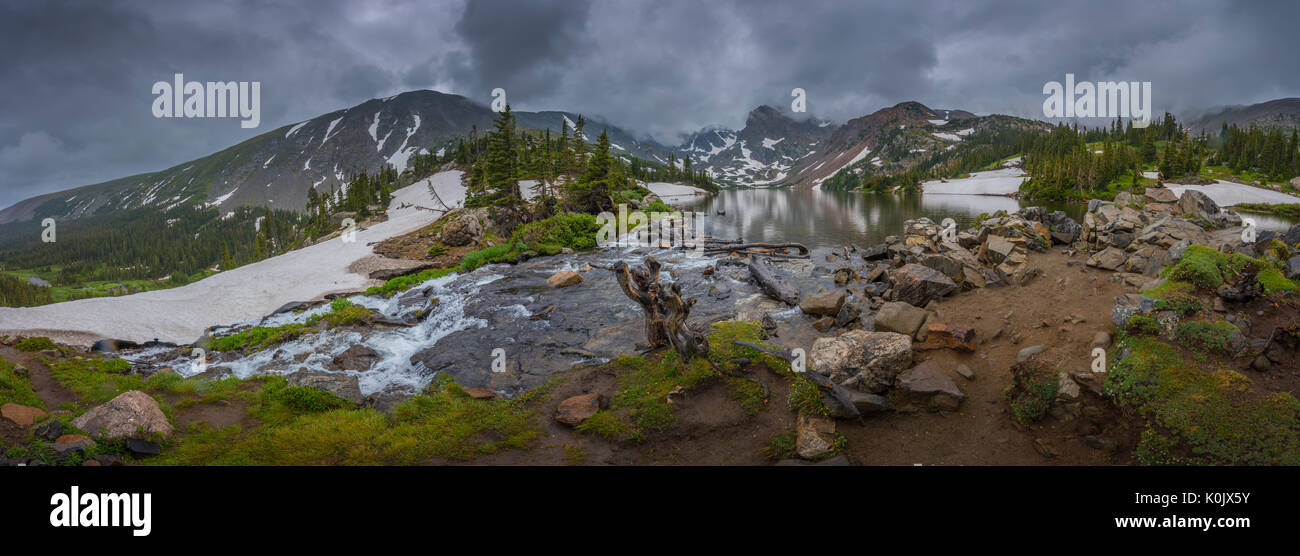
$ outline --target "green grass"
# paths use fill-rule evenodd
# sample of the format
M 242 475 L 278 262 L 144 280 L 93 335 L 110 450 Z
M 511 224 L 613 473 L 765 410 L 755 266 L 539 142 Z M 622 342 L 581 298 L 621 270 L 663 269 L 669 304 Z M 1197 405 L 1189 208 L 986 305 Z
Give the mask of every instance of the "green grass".
M 1146 315 L 1134 314 L 1129 317 L 1125 323 L 1125 331 L 1130 334 L 1139 335 L 1157 335 L 1160 331 L 1160 327 L 1154 318 Z
M 469 272 L 478 268 L 486 264 L 495 263 L 513 262 L 515 259 L 516 247 L 508 244 L 501 244 L 470 252 L 464 255 L 456 270 L 460 272 Z
M 332 301 L 328 312 L 311 316 L 303 323 L 290 323 L 273 327 L 254 326 L 230 335 L 211 339 L 206 347 L 216 351 L 246 350 L 259 351 L 271 346 L 295 339 L 303 335 L 319 331 L 319 323 L 323 322 L 329 327 L 344 326 L 367 322 L 373 318 L 373 312 L 364 306 L 358 305 L 345 298 L 337 298 Z
M 1248 203 L 1244 203 L 1234 206 L 1236 208 L 1254 212 L 1277 215 L 1295 219 L 1300 219 L 1300 203 L 1286 204 Z
M 301 323 L 291 323 L 274 327 L 267 327 L 257 326 L 246 329 L 231 335 L 213 339 L 209 342 L 208 347 L 216 351 L 232 351 L 250 348 L 255 352 L 270 346 L 294 339 L 304 334 L 314 331 L 314 327 Z
M 347 326 L 367 322 L 373 318 L 371 310 L 361 305 L 357 305 L 345 298 L 338 298 L 331 301 L 331 310 L 327 313 L 321 315 L 321 319 L 330 327 Z M 312 323 L 310 317 L 308 323 Z
M 96 404 L 105 402 L 126 391 L 137 390 L 153 394 L 167 392 L 187 396 L 191 399 L 185 405 L 202 402 L 209 403 L 230 399 L 237 395 L 241 381 L 235 378 L 212 381 L 198 378 L 184 378 L 174 372 L 154 374 L 148 377 L 130 373 L 131 365 L 125 359 L 73 358 L 57 361 L 47 361 L 52 376 L 61 384 L 79 396 L 82 401 Z
M 1178 262 L 1165 270 L 1167 277 L 1173 280 L 1184 281 L 1208 289 L 1214 289 L 1245 271 L 1264 268 L 1261 262 L 1241 254 L 1224 254 L 1210 247 L 1202 245 L 1191 245 L 1184 253 Z
M 1202 306 L 1200 299 L 1195 296 L 1195 287 L 1190 283 L 1173 280 L 1167 280 L 1162 284 L 1155 288 L 1140 293 L 1155 300 L 1155 309 L 1160 310 L 1172 310 L 1182 316 L 1187 316 L 1201 310 Z
M 395 294 L 409 289 L 414 286 L 430 280 L 443 277 L 455 272 L 455 269 L 448 268 L 446 269 L 428 269 L 418 273 L 401 276 L 390 279 L 382 285 L 369 288 L 365 291 L 365 295 L 376 295 L 384 297 L 391 297 Z
M 48 288 L 52 303 L 95 297 L 112 297 L 141 292 L 168 289 L 192 283 L 217 273 L 205 270 L 183 279 L 152 280 L 148 279 L 98 280 L 85 281 L 72 284 L 56 284 Z M 35 276 L 52 283 L 56 281 L 56 276 L 61 266 L 53 264 L 48 270 L 24 269 L 0 270 L 0 273 L 7 274 L 26 282 L 29 277 Z
M 767 446 L 763 450 L 764 455 L 773 460 L 790 459 L 796 457 L 797 453 L 796 451 L 797 435 L 792 432 L 776 435 L 769 439 Z
M 60 348 L 47 337 L 27 337 L 18 341 L 14 346 L 17 350 L 30 352 L 48 350 L 57 350 Z
M 1189 321 L 1179 325 L 1175 333 L 1175 338 L 1184 345 L 1201 352 L 1223 355 L 1230 355 L 1231 337 L 1234 333 L 1239 333 L 1239 329 L 1231 323 L 1224 321 L 1213 322 L 1195 321 Z
M 1300 465 L 1300 401 L 1288 393 L 1255 393 L 1248 378 L 1228 368 L 1206 373 L 1186 360 L 1171 346 L 1152 338 L 1126 336 L 1121 343 L 1131 351 L 1128 357 L 1114 363 L 1106 376 L 1106 388 L 1119 403 L 1134 408 L 1157 430 L 1143 435 L 1143 442 L 1135 454 L 1141 461 L 1155 463 L 1175 461 L 1186 455 L 1193 463 L 1269 465 Z
M 199 422 L 177 435 L 161 456 L 146 461 L 150 464 L 167 465 L 411 465 L 437 458 L 464 460 L 506 449 L 528 449 L 540 433 L 535 412 L 528 404 L 536 396 L 522 396 L 513 400 L 479 400 L 469 397 L 462 388 L 447 379 L 436 380 L 424 392 L 398 406 L 390 417 L 370 409 L 341 408 L 329 398 L 308 394 L 306 402 L 279 378 L 269 379 L 250 404 L 250 411 L 261 423 L 247 430 L 235 425 L 216 429 Z
M 16 372 L 14 364 L 9 363 L 0 356 L 0 405 L 11 403 L 46 409 L 44 403 L 34 390 L 25 372 Z
M 1028 359 L 1011 367 L 1012 378 L 1011 387 L 1007 394 L 1013 413 L 1022 425 L 1030 425 L 1035 423 L 1048 413 L 1059 390 L 1059 371 L 1049 364 L 1037 359 Z

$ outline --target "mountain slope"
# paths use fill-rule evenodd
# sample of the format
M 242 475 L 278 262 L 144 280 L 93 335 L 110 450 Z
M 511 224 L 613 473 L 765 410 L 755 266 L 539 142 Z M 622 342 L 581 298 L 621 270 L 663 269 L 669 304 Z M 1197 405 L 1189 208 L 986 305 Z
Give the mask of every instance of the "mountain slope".
M 750 112 L 743 128 L 738 131 L 715 128 L 706 129 L 691 135 L 675 151 L 678 157 L 690 157 L 695 168 L 705 170 L 717 181 L 738 185 L 765 185 L 781 183 L 789 174 L 789 170 L 812 152 L 816 146 L 835 130 L 830 123 L 810 118 L 801 121 L 765 104 Z
M 1300 127 L 1300 98 L 1283 98 L 1246 106 L 1232 106 L 1208 113 L 1190 123 L 1189 128 L 1195 131 L 1203 130 L 1212 133 L 1218 133 L 1224 124 L 1235 125 L 1245 129 L 1253 125 L 1261 127 L 1276 127 L 1295 128 Z
M 297 210 L 305 206 L 309 186 L 323 192 L 343 187 L 349 175 L 363 170 L 374 173 L 387 163 L 403 171 L 415 154 L 435 152 L 469 133 L 475 127 L 482 132 L 491 128 L 495 112 L 462 96 L 423 90 L 368 101 L 356 106 L 272 130 L 211 155 L 156 172 L 136 175 L 31 198 L 0 211 L 0 224 L 49 217 L 65 219 L 151 205 L 162 210 L 176 205 L 205 203 L 226 213 L 244 205 Z M 589 142 L 606 129 L 616 150 L 625 155 L 665 159 L 669 150 L 650 141 L 638 141 L 628 132 L 599 120 L 587 119 L 586 132 Z M 579 116 L 566 112 L 515 112 L 522 128 L 549 129 L 557 136 L 565 119 L 572 123 Z

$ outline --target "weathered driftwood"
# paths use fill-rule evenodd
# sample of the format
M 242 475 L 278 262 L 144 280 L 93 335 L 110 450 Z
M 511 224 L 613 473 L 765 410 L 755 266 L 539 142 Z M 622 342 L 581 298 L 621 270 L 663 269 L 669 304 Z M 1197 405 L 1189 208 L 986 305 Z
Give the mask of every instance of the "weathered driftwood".
M 774 267 L 768 262 L 760 258 L 752 258 L 748 265 L 752 275 L 762 291 L 770 297 L 784 302 L 790 305 L 798 305 L 799 290 L 783 280 L 777 273 Z
M 760 255 L 781 258 L 807 258 L 811 255 L 809 249 L 800 243 L 743 243 L 738 241 L 733 243 L 721 242 L 709 242 L 705 241 L 705 253 L 709 255 L 726 254 Z M 797 249 L 799 253 L 795 254 L 788 253 L 792 249 Z
M 689 313 L 696 300 L 683 298 L 679 284 L 674 283 L 666 287 L 659 283 L 660 263 L 652 257 L 646 257 L 641 267 L 632 267 L 624 261 L 620 261 L 609 267 L 600 267 L 614 272 L 616 279 L 626 296 L 639 304 L 644 311 L 647 341 L 651 347 L 670 345 L 685 361 L 697 356 L 707 356 L 708 348 L 704 332 L 688 323 Z

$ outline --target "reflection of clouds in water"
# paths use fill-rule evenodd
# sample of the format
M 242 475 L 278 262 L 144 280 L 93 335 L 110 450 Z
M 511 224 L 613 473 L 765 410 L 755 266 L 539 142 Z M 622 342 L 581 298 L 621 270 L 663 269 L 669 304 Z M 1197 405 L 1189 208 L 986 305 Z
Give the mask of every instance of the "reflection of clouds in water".
M 881 194 L 862 192 L 757 189 L 753 190 L 724 190 L 716 195 L 698 198 L 684 205 L 689 209 L 709 214 L 707 229 L 710 235 L 729 238 L 742 237 L 747 241 L 787 241 L 803 243 L 812 247 L 845 245 L 851 242 L 864 245 L 882 242 L 887 235 L 901 234 L 904 220 L 926 217 L 940 223 L 944 218 L 953 218 L 963 228 L 981 213 L 1002 210 L 1014 211 L 1019 207 L 1016 200 L 1004 197 L 961 195 Z M 717 210 L 724 210 L 726 215 L 716 215 Z
M 1267 230 L 1283 231 L 1287 230 L 1297 222 L 1276 215 L 1250 212 L 1233 208 L 1244 218 L 1249 218 L 1254 220 L 1257 228 Z
M 1004 210 L 1009 213 L 1017 211 L 1020 206 L 1017 200 L 1009 197 L 985 195 L 928 194 L 923 195 L 922 205 L 925 210 L 939 211 L 961 212 L 977 216 L 981 213 L 992 214 L 999 210 Z

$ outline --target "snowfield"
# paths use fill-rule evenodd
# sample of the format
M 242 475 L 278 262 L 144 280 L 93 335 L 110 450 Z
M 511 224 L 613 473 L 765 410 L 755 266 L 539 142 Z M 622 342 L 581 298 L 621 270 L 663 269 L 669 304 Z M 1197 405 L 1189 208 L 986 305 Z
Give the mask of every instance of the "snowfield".
M 265 316 L 286 303 L 316 299 L 327 293 L 358 290 L 377 282 L 362 275 L 349 272 L 349 266 L 373 254 L 370 244 L 416 230 L 434 221 L 448 210 L 463 205 L 465 192 L 459 171 L 442 172 L 393 193 L 387 221 L 357 231 L 355 241 L 344 243 L 340 237 L 221 273 L 185 286 L 118 297 L 85 299 L 29 308 L 0 308 L 0 334 L 28 334 L 30 330 L 70 344 L 87 345 L 98 337 L 144 342 L 155 338 L 184 345 L 196 341 L 209 326 L 235 323 Z
M 1187 190 L 1195 190 L 1200 191 L 1220 206 L 1230 206 L 1247 203 L 1285 204 L 1300 203 L 1300 197 L 1248 185 L 1220 180 L 1216 180 L 1216 184 L 1206 185 L 1189 185 L 1170 183 L 1165 185 L 1181 197 L 1182 193 Z
M 947 182 L 935 181 L 927 181 L 922 184 L 923 191 L 928 194 L 981 195 L 1009 195 L 1018 192 L 1020 184 L 1028 178 L 1022 177 L 1023 171 L 1018 168 L 1003 168 L 995 170 L 972 173 L 969 178 L 954 179 Z
M 706 191 L 697 187 L 681 184 L 661 182 L 652 182 L 645 185 L 646 188 L 665 201 L 673 197 L 686 197 L 706 193 Z

